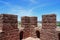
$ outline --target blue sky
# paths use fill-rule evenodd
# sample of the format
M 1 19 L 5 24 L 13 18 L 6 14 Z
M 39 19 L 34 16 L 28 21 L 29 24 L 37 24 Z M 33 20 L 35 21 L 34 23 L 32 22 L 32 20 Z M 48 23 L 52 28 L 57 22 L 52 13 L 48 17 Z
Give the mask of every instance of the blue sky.
M 22 16 L 37 16 L 39 21 L 43 20 L 42 19 L 42 15 L 47 14 L 56 14 L 57 16 L 57 21 L 60 21 L 60 0 L 0 0 L 0 14 L 4 14 L 3 13 L 7 14 L 11 14 L 18 15 L 18 20 L 20 21 Z

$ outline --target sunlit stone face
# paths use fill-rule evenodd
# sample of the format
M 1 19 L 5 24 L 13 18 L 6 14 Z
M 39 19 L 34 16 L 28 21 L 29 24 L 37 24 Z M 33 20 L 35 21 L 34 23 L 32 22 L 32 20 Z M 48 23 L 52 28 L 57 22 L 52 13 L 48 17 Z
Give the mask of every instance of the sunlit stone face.
M 24 40 L 41 40 L 38 38 L 29 37 L 25 39 L 21 39 Z
M 1 30 L 0 30 L 1 33 L 3 31 Z

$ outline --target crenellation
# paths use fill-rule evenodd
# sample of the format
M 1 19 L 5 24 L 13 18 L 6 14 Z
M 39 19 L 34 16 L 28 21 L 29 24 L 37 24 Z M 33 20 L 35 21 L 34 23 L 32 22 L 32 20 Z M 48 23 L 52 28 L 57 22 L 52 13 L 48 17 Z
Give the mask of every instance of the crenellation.
M 37 22 L 37 17 L 33 16 L 35 17 L 31 16 L 33 17 L 25 16 L 21 17 L 21 26 L 19 31 L 18 26 L 17 15 L 5 14 L 1 14 L 0 17 L 0 40 L 20 40 L 30 37 L 37 38 L 41 40 L 60 40 L 60 31 L 57 31 L 56 28 L 57 28 L 56 23 L 56 15 L 54 14 L 46 15 L 42 15 L 42 27 L 38 27 L 37 23 L 38 21 Z

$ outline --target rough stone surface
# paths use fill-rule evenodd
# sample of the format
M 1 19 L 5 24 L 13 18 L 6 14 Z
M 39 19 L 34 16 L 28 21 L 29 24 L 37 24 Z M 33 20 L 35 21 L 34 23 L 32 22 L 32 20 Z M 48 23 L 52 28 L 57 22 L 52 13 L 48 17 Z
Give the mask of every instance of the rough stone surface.
M 57 31 L 56 26 L 56 15 L 55 14 L 47 15 L 43 15 L 42 18 L 42 27 L 37 27 L 37 17 L 31 17 L 25 16 L 21 18 L 21 26 L 19 31 L 18 26 L 17 15 L 1 14 L 0 17 L 0 40 L 23 40 L 21 39 L 26 40 L 35 40 L 35 38 L 38 38 L 36 40 L 60 40 L 60 31 Z
M 56 15 L 52 14 L 53 15 L 43 15 L 42 18 L 42 28 L 40 32 L 40 39 L 43 40 L 57 40 L 56 31 L 55 27 L 56 29 Z
M 21 26 L 24 27 L 24 33 L 23 38 L 25 38 L 29 37 L 34 36 L 35 32 L 34 34 L 34 28 L 37 27 L 37 17 L 29 17 L 25 16 L 21 18 Z
M 0 33 L 1 37 L 0 35 L 0 40 L 19 40 L 19 33 L 18 26 L 17 15 L 13 15 L 5 14 L 1 14 L 0 17 L 0 22 L 1 20 L 0 25 L 2 32 Z

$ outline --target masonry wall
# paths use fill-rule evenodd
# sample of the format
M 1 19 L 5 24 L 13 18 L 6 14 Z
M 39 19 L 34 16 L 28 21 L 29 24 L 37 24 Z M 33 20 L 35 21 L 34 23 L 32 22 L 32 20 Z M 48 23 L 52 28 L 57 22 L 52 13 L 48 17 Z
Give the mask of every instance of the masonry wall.
M 4 34 L 4 32 L 0 32 L 0 40 L 6 40 L 6 38 Z
M 21 27 L 24 27 L 24 32 L 23 30 L 24 34 L 23 32 L 23 38 L 33 37 L 37 36 L 36 35 L 34 31 L 34 28 L 37 27 L 37 17 L 29 17 L 25 16 L 21 18 Z
M 30 25 L 30 21 L 29 17 L 25 16 L 21 18 L 21 27 L 24 27 L 23 36 L 23 38 L 26 38 L 30 36 L 30 32 L 29 25 L 30 27 L 29 23 Z M 27 32 L 28 32 L 28 33 L 27 34 Z
M 36 27 L 37 27 L 37 17 L 30 17 L 30 25 Z
M 0 25 L 1 23 L 0 27 L 2 27 L 2 31 L 5 33 L 3 35 L 5 36 L 1 38 L 3 39 L 1 40 L 19 40 L 19 34 L 18 25 L 17 16 L 15 15 L 3 14 L 1 14 L 0 17 Z
M 37 38 L 35 37 L 37 37 L 36 32 L 34 28 L 37 27 L 37 17 L 33 16 L 35 17 L 30 17 L 30 31 L 31 37 Z
M 37 17 L 31 17 L 25 16 L 21 18 L 21 27 L 25 28 L 19 32 L 21 33 L 19 33 L 18 25 L 17 16 L 18 15 L 13 15 L 5 14 L 1 14 L 0 17 L 0 30 L 2 30 L 2 32 L 0 32 L 0 40 L 20 40 L 30 37 L 39 38 L 41 40 L 59 40 L 58 37 L 58 32 L 56 30 L 56 15 L 55 14 L 47 15 L 43 15 L 42 18 L 42 29 L 39 29 L 39 27 L 37 27 Z M 36 34 L 36 32 L 37 32 L 37 33 Z M 60 33 L 60 32 L 59 31 L 59 33 Z
M 56 15 L 54 14 L 50 15 L 43 15 L 42 18 L 42 28 L 40 32 L 40 39 L 43 40 L 57 40 L 56 29 L 55 31 L 56 25 Z

